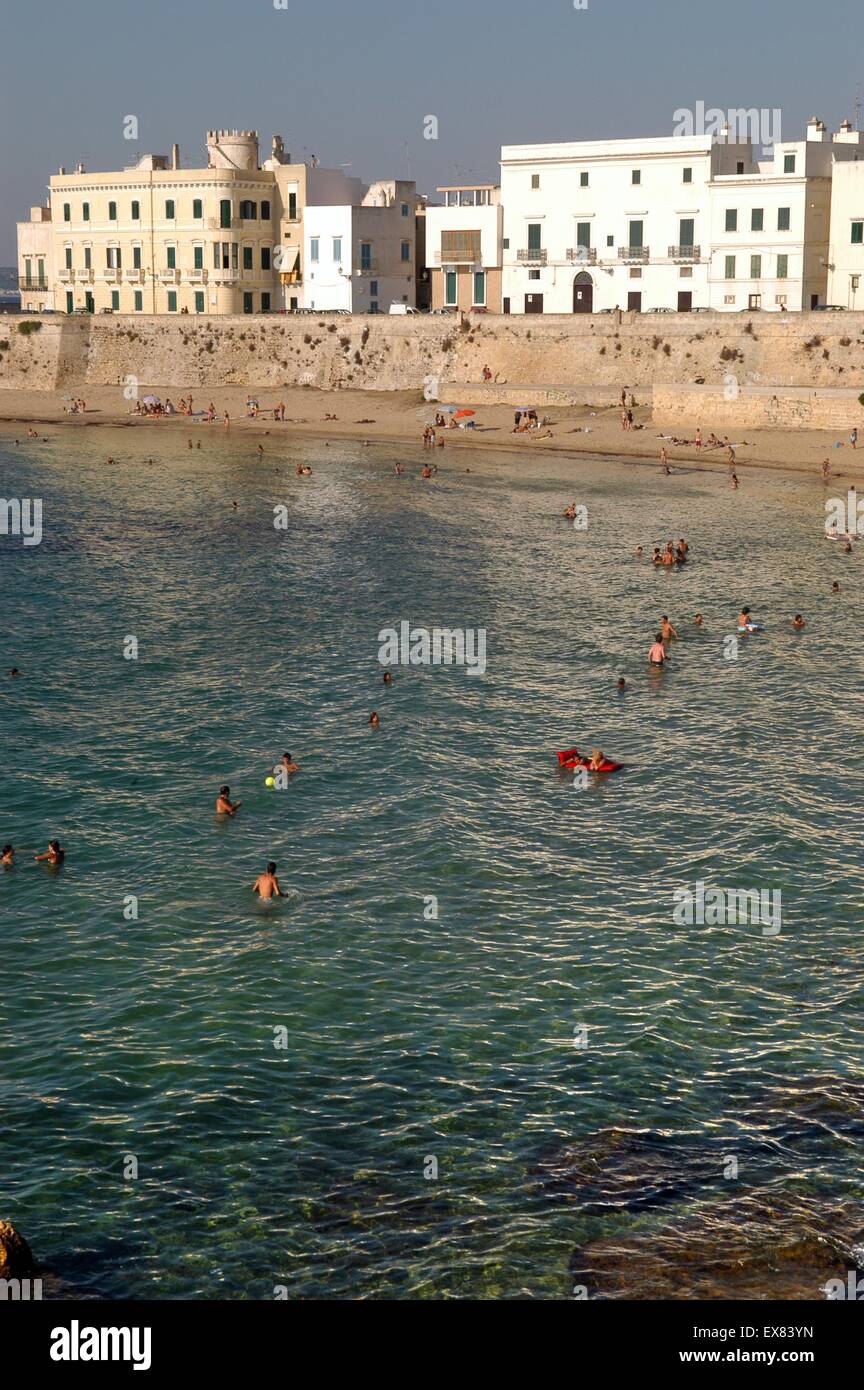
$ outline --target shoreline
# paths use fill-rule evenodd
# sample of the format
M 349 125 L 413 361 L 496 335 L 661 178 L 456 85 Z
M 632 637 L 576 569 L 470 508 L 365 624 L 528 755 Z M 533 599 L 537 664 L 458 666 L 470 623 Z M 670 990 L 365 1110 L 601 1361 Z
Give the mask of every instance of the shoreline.
M 121 387 L 97 387 L 86 390 L 87 410 L 84 416 L 68 414 L 57 393 L 11 389 L 0 391 L 0 430 L 11 433 L 15 427 L 118 428 L 185 430 L 193 435 L 202 425 L 209 437 L 226 438 L 241 432 L 255 440 L 325 439 L 414 448 L 422 457 L 422 427 L 439 409 L 435 402 L 424 403 L 419 392 L 320 391 L 306 386 L 256 392 L 263 412 L 256 419 L 245 415 L 245 397 L 256 393 L 253 388 L 230 386 L 221 389 L 214 422 L 181 415 L 142 418 L 116 406 Z M 619 406 L 550 406 L 541 411 L 552 423 L 535 435 L 513 434 L 513 407 L 504 405 L 478 406 L 476 430 L 445 429 L 445 448 L 435 450 L 435 458 L 448 461 L 455 451 L 541 452 L 568 461 L 614 457 L 620 461 L 660 467 L 661 435 L 673 429 L 653 420 L 650 406 L 636 406 L 633 432 L 621 429 Z M 737 471 L 762 470 L 820 477 L 821 462 L 827 455 L 835 478 L 864 478 L 864 447 L 860 453 L 861 464 L 842 432 L 747 428 L 735 442 Z M 667 442 L 670 466 L 685 465 L 688 472 L 720 472 L 731 468 L 724 450 L 699 450 L 693 444 L 677 447 Z M 286 404 L 286 420 L 272 420 L 272 409 L 279 401 Z M 140 389 L 167 398 L 166 389 L 149 385 Z M 314 418 L 325 405 L 337 419 Z M 220 413 L 229 410 L 230 428 L 226 431 Z M 464 400 L 471 402 L 471 386 L 467 386 Z M 684 431 L 696 432 L 698 421 Z M 196 400 L 213 399 L 206 392 Z

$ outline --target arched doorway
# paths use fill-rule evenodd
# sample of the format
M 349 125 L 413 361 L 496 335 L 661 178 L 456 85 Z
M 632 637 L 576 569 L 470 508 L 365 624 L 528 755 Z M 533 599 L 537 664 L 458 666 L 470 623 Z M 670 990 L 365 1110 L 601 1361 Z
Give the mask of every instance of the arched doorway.
M 573 313 L 591 313 L 593 309 L 593 281 L 591 276 L 588 272 L 582 271 L 575 276 L 573 288 Z

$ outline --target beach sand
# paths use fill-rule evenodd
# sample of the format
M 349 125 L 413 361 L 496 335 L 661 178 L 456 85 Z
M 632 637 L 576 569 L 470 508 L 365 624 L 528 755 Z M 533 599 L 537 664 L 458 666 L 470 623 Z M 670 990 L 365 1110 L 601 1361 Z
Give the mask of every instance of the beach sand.
M 4 388 L 0 393 L 0 426 L 7 428 L 35 426 L 81 428 L 109 425 L 156 431 L 186 431 L 199 439 L 200 431 L 225 433 L 221 415 L 228 409 L 231 432 L 243 431 L 271 451 L 292 435 L 406 444 L 422 452 L 423 425 L 434 420 L 436 404 L 423 402 L 420 392 L 321 391 L 310 388 L 289 387 L 280 392 L 228 385 L 215 391 L 188 386 L 181 391 L 149 384 L 140 391 L 176 401 L 191 390 L 195 410 L 205 409 L 212 399 L 218 415 L 212 424 L 186 417 L 140 417 L 132 414 L 119 386 L 85 388 L 86 414 L 68 414 L 69 394 Z M 442 433 L 446 444 L 435 456 L 450 459 L 456 451 L 487 448 L 515 450 L 524 455 L 541 451 L 565 455 L 600 455 L 659 463 L 662 433 L 693 438 L 698 422 L 670 427 L 652 419 L 650 407 L 636 407 L 634 424 L 643 428 L 624 432 L 618 407 L 552 406 L 537 410 L 553 422 L 534 434 L 513 434 L 514 408 L 508 405 L 478 406 L 475 429 L 448 429 Z M 864 475 L 864 448 L 853 452 L 846 432 L 749 429 L 728 432 L 736 448 L 736 469 L 755 467 L 818 474 L 824 457 L 829 458 L 833 475 L 851 479 Z M 667 445 L 670 463 L 719 470 L 728 469 L 726 451 Z M 256 420 L 245 416 L 245 400 L 250 395 L 257 398 L 262 411 Z M 285 422 L 274 422 L 271 409 L 279 402 L 285 403 Z M 467 386 L 464 404 L 471 407 L 471 386 Z

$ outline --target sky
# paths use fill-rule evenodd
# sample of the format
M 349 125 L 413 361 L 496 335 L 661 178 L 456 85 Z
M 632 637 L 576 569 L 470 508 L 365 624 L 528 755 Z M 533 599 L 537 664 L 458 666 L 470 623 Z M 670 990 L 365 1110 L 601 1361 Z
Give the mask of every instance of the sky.
M 4 0 L 0 38 L 0 266 L 16 262 L 15 222 L 46 197 L 46 179 L 62 165 L 107 171 L 131 164 L 141 153 L 168 153 L 176 140 L 184 166 L 202 167 L 207 128 L 258 129 L 263 159 L 275 133 L 297 160 L 312 156 L 361 178 L 414 178 L 420 192 L 432 194 L 439 183 L 497 180 L 501 144 L 673 134 L 677 109 L 780 108 L 784 139 L 800 138 L 811 114 L 836 127 L 845 115 L 853 120 L 857 85 L 864 104 L 864 29 L 861 0 L 437 0 L 78 0 L 71 5 L 55 0 Z M 130 114 L 138 117 L 139 141 L 124 140 L 124 123 Z M 430 115 L 437 119 L 437 140 L 426 139 Z

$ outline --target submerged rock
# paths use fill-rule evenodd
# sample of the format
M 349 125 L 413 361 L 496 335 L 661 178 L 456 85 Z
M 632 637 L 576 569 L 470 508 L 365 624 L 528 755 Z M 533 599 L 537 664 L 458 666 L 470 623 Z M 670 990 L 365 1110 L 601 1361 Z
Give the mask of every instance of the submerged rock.
M 0 1220 L 0 1278 L 7 1279 L 29 1278 L 37 1271 L 30 1248 L 26 1241 L 9 1222 Z

